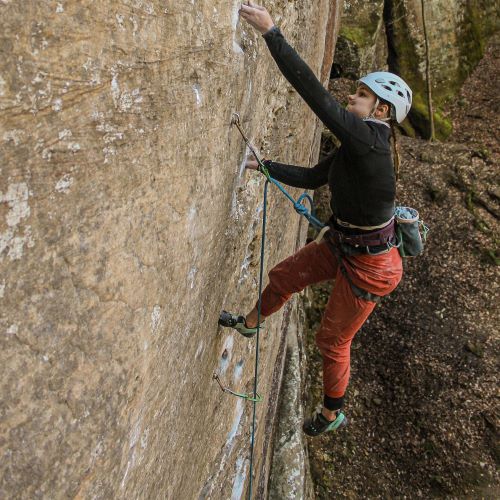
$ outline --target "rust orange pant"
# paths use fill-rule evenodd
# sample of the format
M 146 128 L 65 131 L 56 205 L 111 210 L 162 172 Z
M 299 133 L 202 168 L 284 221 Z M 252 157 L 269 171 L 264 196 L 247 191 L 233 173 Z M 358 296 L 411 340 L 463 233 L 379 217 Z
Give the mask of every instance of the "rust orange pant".
M 333 410 L 342 407 L 344 394 L 348 384 L 350 372 L 350 348 L 353 337 L 361 327 L 375 307 L 375 303 L 356 297 L 353 292 L 349 283 L 341 271 L 337 259 L 324 241 L 320 243 L 311 242 L 296 253 L 275 266 L 269 273 L 269 283 L 263 292 L 261 310 L 262 316 L 268 316 L 280 309 L 293 293 L 299 292 L 309 285 L 334 279 L 335 283 L 327 304 L 320 327 L 316 335 L 316 342 L 323 357 L 323 381 L 326 407 Z M 402 277 L 402 261 L 397 249 L 393 248 L 387 253 L 376 255 L 364 254 L 345 258 L 344 262 L 349 275 L 356 286 L 374 294 L 382 296 L 388 294 L 395 289 Z

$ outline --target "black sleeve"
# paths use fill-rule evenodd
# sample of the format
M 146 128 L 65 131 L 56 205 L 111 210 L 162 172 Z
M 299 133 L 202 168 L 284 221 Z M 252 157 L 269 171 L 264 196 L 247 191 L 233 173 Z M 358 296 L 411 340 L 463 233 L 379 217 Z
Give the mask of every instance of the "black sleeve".
M 336 135 L 341 142 L 348 142 L 354 146 L 354 152 L 365 154 L 375 142 L 374 132 L 364 121 L 342 107 L 339 103 L 324 87 L 307 65 L 287 42 L 278 28 L 274 27 L 263 35 L 270 51 L 280 70 L 285 77 L 329 130 Z
M 284 164 L 267 160 L 264 163 L 267 168 L 270 175 L 275 179 L 287 185 L 307 189 L 316 189 L 321 186 L 327 184 L 330 166 L 336 153 L 337 152 L 333 152 L 313 167 L 309 168 L 292 165 Z

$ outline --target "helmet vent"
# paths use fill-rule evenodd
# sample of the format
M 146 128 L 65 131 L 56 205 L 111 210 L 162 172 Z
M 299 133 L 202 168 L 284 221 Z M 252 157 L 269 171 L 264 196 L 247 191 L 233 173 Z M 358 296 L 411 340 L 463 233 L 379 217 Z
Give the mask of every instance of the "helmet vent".
M 391 87 L 390 87 L 386 85 L 382 85 L 383 88 L 387 90 L 392 91 Z

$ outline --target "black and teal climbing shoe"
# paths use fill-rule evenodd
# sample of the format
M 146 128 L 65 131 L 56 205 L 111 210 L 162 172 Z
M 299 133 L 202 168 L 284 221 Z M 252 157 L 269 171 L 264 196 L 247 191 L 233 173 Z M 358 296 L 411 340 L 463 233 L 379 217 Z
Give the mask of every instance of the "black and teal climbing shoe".
M 337 412 L 337 416 L 335 420 L 331 421 L 324 417 L 321 411 L 321 407 L 316 409 L 316 410 L 310 418 L 305 419 L 303 426 L 303 431 L 308 435 L 313 437 L 325 432 L 333 431 L 339 428 L 339 427 L 347 425 L 347 420 L 344 414 L 340 411 Z
M 249 328 L 246 326 L 245 317 L 243 316 L 236 316 L 226 311 L 222 311 L 219 318 L 218 324 L 222 326 L 227 327 L 233 328 L 245 337 L 250 338 L 256 335 L 257 331 L 257 327 L 253 328 Z M 259 329 L 263 329 L 263 324 L 262 322 Z

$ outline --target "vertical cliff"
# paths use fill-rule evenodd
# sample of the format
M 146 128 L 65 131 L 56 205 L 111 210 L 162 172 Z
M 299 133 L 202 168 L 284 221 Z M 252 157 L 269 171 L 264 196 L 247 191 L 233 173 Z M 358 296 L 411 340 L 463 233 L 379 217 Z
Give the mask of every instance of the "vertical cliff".
M 220 308 L 242 311 L 251 307 L 256 299 L 263 177 L 244 171 L 245 149 L 237 131 L 229 126 L 232 112 L 240 112 L 245 129 L 267 156 L 306 165 L 316 161 L 319 137 L 316 119 L 278 73 L 260 36 L 238 21 L 239 1 L 172 2 L 137 0 L 15 2 L 0 1 L 0 144 L 0 325 L 1 331 L 0 496 L 7 498 L 75 497 L 80 498 L 240 498 L 248 484 L 248 457 L 251 405 L 222 393 L 211 377 L 215 371 L 236 391 L 252 390 L 255 344 L 216 326 Z M 291 42 L 325 81 L 331 63 L 337 2 L 273 0 L 266 4 Z M 282 313 L 269 320 L 261 345 L 260 391 L 265 401 L 258 406 L 255 481 L 262 492 L 266 487 L 275 396 L 280 384 L 283 348 Z M 266 264 L 268 268 L 294 250 L 305 227 L 283 198 L 272 192 Z

